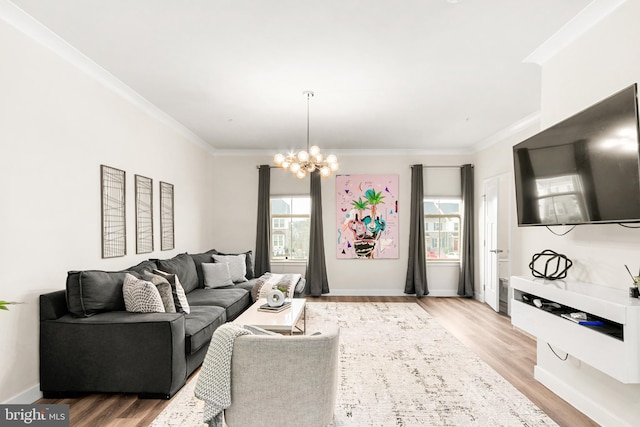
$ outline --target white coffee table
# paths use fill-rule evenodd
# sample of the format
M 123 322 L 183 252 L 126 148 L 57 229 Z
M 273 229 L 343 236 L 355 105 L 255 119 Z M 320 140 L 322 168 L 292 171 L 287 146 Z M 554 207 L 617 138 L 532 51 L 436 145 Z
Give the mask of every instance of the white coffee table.
M 233 323 L 250 325 L 259 327 L 263 329 L 284 334 L 305 333 L 306 325 L 306 299 L 302 298 L 292 298 L 290 307 L 280 312 L 267 312 L 259 311 L 258 308 L 266 303 L 266 299 L 259 299 L 243 313 L 233 321 Z M 302 318 L 302 328 L 296 326 Z

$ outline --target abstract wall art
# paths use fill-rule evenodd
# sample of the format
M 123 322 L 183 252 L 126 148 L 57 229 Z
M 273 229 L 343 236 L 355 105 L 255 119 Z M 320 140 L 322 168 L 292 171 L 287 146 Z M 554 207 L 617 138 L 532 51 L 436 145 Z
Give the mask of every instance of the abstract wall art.
M 126 255 L 126 215 L 125 172 L 121 170 L 107 166 L 101 165 L 100 173 L 101 187 L 102 258 L 122 257 Z
M 160 181 L 160 222 L 161 244 L 161 251 L 174 249 L 174 185 Z
M 135 175 L 135 197 L 136 209 L 135 213 L 136 225 L 136 253 L 140 254 L 153 252 L 154 247 L 153 230 L 153 192 L 152 179 L 139 175 Z
M 337 245 L 337 259 L 387 259 L 399 257 L 398 237 L 399 233 L 398 222 L 398 207 L 399 175 L 370 175 L 336 175 Z

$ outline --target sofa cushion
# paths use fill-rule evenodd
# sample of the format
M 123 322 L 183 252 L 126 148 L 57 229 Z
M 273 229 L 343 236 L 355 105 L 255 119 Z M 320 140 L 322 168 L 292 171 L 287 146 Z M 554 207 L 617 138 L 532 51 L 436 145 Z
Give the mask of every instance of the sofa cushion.
M 185 292 L 188 293 L 198 287 L 198 277 L 193 259 L 185 253 L 177 255 L 173 258 L 166 260 L 157 260 L 156 263 L 159 270 L 177 275 Z
M 246 309 L 251 303 L 250 292 L 240 288 L 234 287 L 230 288 L 202 289 L 197 289 L 188 294 L 187 297 L 191 306 L 216 306 L 225 308 L 226 312 L 227 321 L 232 321 Z
M 217 263 L 224 263 L 228 264 L 229 269 L 231 278 L 234 283 L 247 281 L 246 277 L 246 262 L 245 264 L 246 254 L 234 255 L 221 255 L 213 254 L 212 259 Z
M 246 255 L 245 261 L 246 265 L 246 274 L 245 276 L 247 280 L 251 280 L 254 276 L 254 274 L 252 252 L 251 250 L 242 253 Z M 214 253 L 220 255 L 240 255 L 240 253 L 225 253 L 217 251 L 214 249 L 215 250 L 210 250 Z
M 229 265 L 229 263 L 202 263 L 201 266 L 205 279 L 205 289 L 210 289 L 233 285 Z
M 172 290 L 172 295 L 176 311 L 176 312 L 181 313 L 190 313 L 190 308 L 185 292 L 177 275 L 159 270 L 154 270 L 152 274 L 160 276 L 166 279 L 170 285 Z
M 157 269 L 157 266 L 154 260 L 146 260 L 134 266 L 128 268 L 126 271 L 133 272 L 137 273 L 142 278 L 145 273 L 146 272 L 150 273 L 155 269 Z
M 216 328 L 225 323 L 226 319 L 226 314 L 224 308 L 216 306 L 202 306 L 200 307 L 193 307 L 190 314 L 185 315 L 185 352 L 188 356 L 194 354 L 204 346 L 208 344 Z
M 125 305 L 122 292 L 122 287 L 126 271 L 110 272 L 95 270 L 89 270 L 85 271 L 69 271 L 66 283 L 66 294 L 68 311 L 77 317 L 87 317 L 101 312 L 110 311 L 125 311 Z
M 212 261 L 211 254 L 217 254 L 217 252 L 214 248 L 206 252 L 197 254 L 188 254 L 193 260 L 196 267 L 196 271 L 198 276 L 198 288 L 204 288 L 204 276 L 201 265 L 203 263 L 211 263 Z
M 165 312 L 164 304 L 156 285 L 149 281 L 139 279 L 130 274 L 126 274 L 124 280 L 122 288 L 126 311 L 140 313 L 160 313 Z

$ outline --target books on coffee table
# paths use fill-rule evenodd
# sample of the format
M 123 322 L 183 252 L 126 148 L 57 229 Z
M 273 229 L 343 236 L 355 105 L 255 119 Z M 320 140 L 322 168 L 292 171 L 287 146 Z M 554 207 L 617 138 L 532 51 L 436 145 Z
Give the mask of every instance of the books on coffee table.
M 286 301 L 280 306 L 268 306 L 270 305 L 265 303 L 258 308 L 258 311 L 269 312 L 280 312 L 290 307 L 291 306 L 291 302 L 290 301 Z

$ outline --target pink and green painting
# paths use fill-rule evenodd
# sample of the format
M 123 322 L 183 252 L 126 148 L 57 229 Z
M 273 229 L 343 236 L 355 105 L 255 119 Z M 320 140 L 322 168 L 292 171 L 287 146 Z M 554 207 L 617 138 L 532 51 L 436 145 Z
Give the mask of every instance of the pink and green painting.
M 336 175 L 337 239 L 337 259 L 387 259 L 399 257 L 398 238 L 398 183 L 399 175 L 370 175 Z

